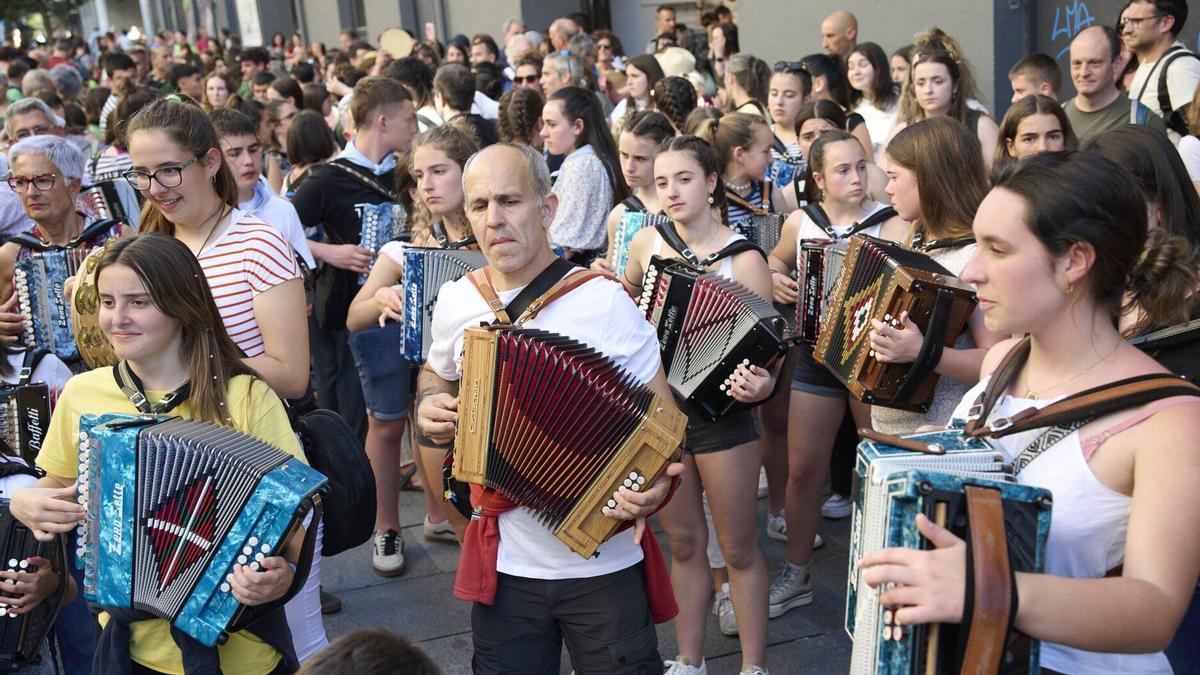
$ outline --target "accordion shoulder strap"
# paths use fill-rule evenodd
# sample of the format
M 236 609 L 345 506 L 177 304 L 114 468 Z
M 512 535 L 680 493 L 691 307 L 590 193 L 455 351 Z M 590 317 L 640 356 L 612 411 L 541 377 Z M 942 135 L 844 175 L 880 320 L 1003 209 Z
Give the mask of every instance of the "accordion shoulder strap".
M 1002 501 L 998 490 L 969 484 L 965 489 L 969 526 L 968 570 L 969 579 L 964 616 L 967 626 L 961 673 L 998 673 L 1004 651 L 1005 639 L 1014 613 L 1013 598 L 1013 581 L 1007 544 Z
M 448 232 L 443 221 L 439 219 L 434 221 L 430 227 L 432 235 L 442 249 L 459 249 L 476 243 L 476 239 L 473 234 L 469 234 L 465 237 L 457 241 L 452 241 L 449 236 Z
M 23 357 L 22 364 L 19 374 L 18 385 L 26 385 L 30 383 L 32 379 L 32 375 L 45 357 L 51 353 L 48 349 L 40 348 L 29 348 L 25 353 Z
M 80 234 L 68 241 L 66 245 L 58 245 L 52 244 L 27 232 L 13 236 L 9 240 L 23 247 L 38 251 L 49 251 L 75 248 L 117 225 L 117 221 L 112 219 L 102 219 L 95 221 L 84 229 Z
M 770 192 L 768 186 L 772 184 L 768 181 L 766 181 L 763 188 L 761 206 L 755 206 L 743 197 L 727 187 L 725 194 L 727 200 L 746 209 L 756 216 L 768 215 L 769 211 L 768 207 L 770 203 Z
M 753 250 L 759 253 L 765 260 L 768 255 L 747 239 L 739 239 L 730 243 L 702 260 L 690 249 L 678 233 L 673 220 L 666 218 L 657 221 L 654 226 L 660 237 L 690 265 L 702 270 L 725 258 L 737 255 L 743 252 Z
M 352 177 L 362 184 L 382 195 L 390 201 L 398 204 L 403 203 L 399 193 L 394 190 L 387 188 L 378 181 L 355 168 L 352 162 L 342 159 L 336 159 L 326 163 L 327 166 L 340 171 Z
M 467 275 L 469 280 L 488 304 L 500 324 L 514 324 L 526 319 L 527 310 L 537 302 L 537 312 L 551 300 L 542 299 L 577 266 L 563 258 L 556 258 L 506 306 L 499 297 L 492 282 L 490 266 L 473 271 Z M 555 298 L 567 291 L 556 292 Z

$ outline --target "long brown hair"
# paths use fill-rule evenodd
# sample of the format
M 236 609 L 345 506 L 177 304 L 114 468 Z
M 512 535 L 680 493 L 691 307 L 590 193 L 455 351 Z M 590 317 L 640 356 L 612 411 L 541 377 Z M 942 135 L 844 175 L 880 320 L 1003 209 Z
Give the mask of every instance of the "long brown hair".
M 451 123 L 431 128 L 417 136 L 412 143 L 409 157 L 414 157 L 417 150 L 422 147 L 429 146 L 441 151 L 462 170 L 469 158 L 479 150 L 478 144 L 471 133 Z M 431 238 L 431 229 L 434 218 L 422 200 L 416 199 L 414 203 L 412 223 L 412 240 L 416 245 L 424 246 L 437 245 Z M 465 212 L 461 206 L 459 212 L 453 215 L 457 217 L 459 223 L 467 224 Z M 411 176 L 413 167 L 410 160 L 408 168 Z
M 913 223 L 913 233 L 921 235 L 925 241 L 970 235 L 976 210 L 989 189 L 980 143 L 965 125 L 949 117 L 938 117 L 918 122 L 897 133 L 887 146 L 886 153 L 893 163 L 916 173 L 922 216 Z
M 1030 117 L 1040 114 L 1053 115 L 1058 121 L 1064 140 L 1064 150 L 1073 151 L 1078 149 L 1078 142 L 1067 116 L 1056 100 L 1040 94 L 1030 94 L 1011 105 L 1001 122 L 993 162 L 993 173 L 997 175 L 1005 167 L 1016 160 L 1008 151 L 1007 142 L 1016 140 L 1020 123 Z
M 725 194 L 725 186 L 719 159 L 715 150 L 705 139 L 694 135 L 685 135 L 669 138 L 659 146 L 658 157 L 667 152 L 681 152 L 689 154 L 699 165 L 705 181 L 709 175 L 716 175 L 716 185 L 709 197 L 712 201 L 711 206 L 719 210 L 723 226 L 729 226 L 728 206 Z
M 926 119 L 926 111 L 918 104 L 915 88 L 915 72 L 918 65 L 926 63 L 942 64 L 946 69 L 953 84 L 952 93 L 947 116 L 966 124 L 971 111 L 966 103 L 968 97 L 964 90 L 962 72 L 959 63 L 951 52 L 938 49 L 922 49 L 914 53 L 912 57 L 908 81 L 902 92 L 900 104 L 900 120 L 909 124 Z
M 198 156 L 215 149 L 220 160 L 218 171 L 211 184 L 217 197 L 231 208 L 238 204 L 238 188 L 234 177 L 221 151 L 218 135 L 204 110 L 192 99 L 183 95 L 172 95 L 150 104 L 138 112 L 129 122 L 125 138 L 130 140 L 135 132 L 158 130 L 165 132 L 169 138 L 187 153 Z M 139 231 L 145 233 L 159 232 L 174 237 L 175 227 L 151 200 L 147 200 L 142 210 Z
M 145 286 L 155 307 L 164 314 L 178 321 L 181 333 L 183 357 L 191 385 L 188 403 L 195 419 L 220 424 L 232 424 L 227 404 L 228 381 L 236 375 L 255 375 L 243 362 L 241 352 L 228 335 L 201 267 L 193 254 L 182 242 L 160 233 L 137 235 L 120 239 L 104 252 L 97 269 L 97 281 L 105 268 L 115 265 L 123 265 L 132 269 Z

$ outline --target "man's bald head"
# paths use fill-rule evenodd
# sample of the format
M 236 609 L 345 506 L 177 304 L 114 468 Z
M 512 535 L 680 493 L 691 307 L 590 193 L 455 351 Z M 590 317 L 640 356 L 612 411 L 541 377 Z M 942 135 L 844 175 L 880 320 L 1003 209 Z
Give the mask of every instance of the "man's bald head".
M 1078 95 L 1092 101 L 1111 100 L 1116 91 L 1116 81 L 1119 75 L 1116 71 L 1115 61 L 1119 55 L 1121 47 L 1120 38 L 1112 28 L 1104 26 L 1092 26 L 1081 31 L 1071 42 L 1069 48 L 1069 70 L 1071 79 Z
M 557 52 L 566 49 L 567 44 L 571 38 L 579 32 L 578 26 L 574 20 L 564 17 L 555 20 L 548 29 L 552 44 Z
M 858 28 L 856 16 L 847 10 L 837 10 L 824 19 L 821 25 L 822 47 L 828 53 L 844 60 L 856 45 L 857 32 Z
M 549 247 L 547 230 L 553 220 L 558 200 L 550 191 L 550 176 L 543 157 L 529 146 L 502 143 L 490 146 L 472 156 L 464 166 L 463 181 L 466 214 L 482 251 L 493 269 L 508 281 L 526 283 L 553 257 Z

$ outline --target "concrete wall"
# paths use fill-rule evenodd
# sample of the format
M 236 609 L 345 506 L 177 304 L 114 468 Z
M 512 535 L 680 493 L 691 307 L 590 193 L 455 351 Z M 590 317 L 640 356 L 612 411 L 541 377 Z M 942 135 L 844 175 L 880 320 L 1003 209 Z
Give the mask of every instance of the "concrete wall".
M 301 0 L 300 6 L 303 12 L 304 20 L 308 33 L 305 37 L 308 42 L 322 41 L 330 49 L 336 48 L 339 44 L 339 34 L 343 28 L 338 3 L 327 0 Z
M 996 94 L 994 73 L 996 42 L 993 34 L 994 10 L 1009 3 L 998 0 L 930 0 L 923 2 L 908 0 L 754 0 L 740 3 L 738 17 L 740 48 L 771 63 L 780 60 L 796 60 L 807 54 L 820 51 L 820 23 L 831 12 L 838 9 L 850 9 L 858 19 L 860 42 L 872 41 L 881 45 L 888 53 L 910 42 L 911 37 L 931 26 L 938 26 L 959 41 L 972 68 L 982 99 L 992 112 L 996 111 Z M 1010 93 L 1000 98 L 1006 105 Z

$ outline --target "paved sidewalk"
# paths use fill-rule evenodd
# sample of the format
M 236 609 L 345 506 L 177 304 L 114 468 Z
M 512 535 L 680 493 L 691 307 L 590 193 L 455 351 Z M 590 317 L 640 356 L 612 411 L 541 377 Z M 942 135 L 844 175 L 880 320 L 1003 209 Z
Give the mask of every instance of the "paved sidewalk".
M 415 491 L 401 494 L 401 521 L 404 525 L 406 573 L 391 580 L 376 576 L 371 569 L 369 544 L 322 562 L 323 586 L 343 599 L 343 611 L 324 618 L 330 639 L 359 628 L 383 626 L 419 642 L 448 675 L 471 673 L 470 604 L 454 599 L 451 592 L 458 555 L 458 546 L 424 541 L 422 534 L 423 497 Z M 773 675 L 797 673 L 845 673 L 848 668 L 851 644 L 843 628 L 844 600 L 849 518 L 836 521 L 823 520 L 820 529 L 826 545 L 815 553 L 812 570 L 815 587 L 814 604 L 793 610 L 769 623 L 768 665 Z M 737 673 L 741 662 L 738 642 L 719 633 L 715 616 L 709 615 L 706 654 L 711 675 Z M 759 501 L 759 537 L 772 577 L 782 563 L 785 544 L 765 537 L 765 498 Z M 676 654 L 673 624 L 659 625 L 659 651 L 666 659 Z M 564 652 L 563 673 L 571 672 Z

